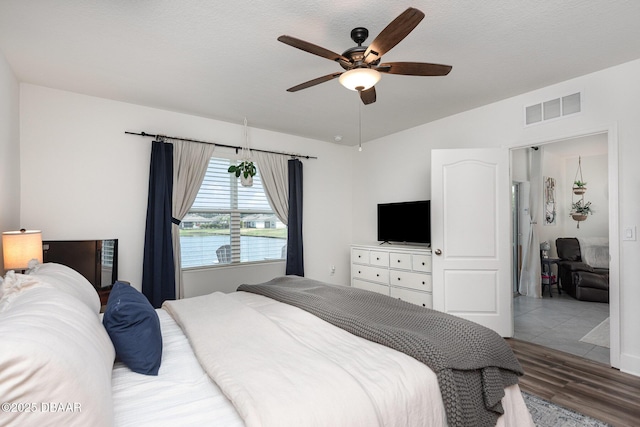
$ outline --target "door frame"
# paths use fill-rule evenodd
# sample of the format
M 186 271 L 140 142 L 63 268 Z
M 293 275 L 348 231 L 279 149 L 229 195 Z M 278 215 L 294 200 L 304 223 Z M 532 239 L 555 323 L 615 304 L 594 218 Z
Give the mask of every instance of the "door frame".
M 579 132 L 570 133 L 556 137 L 549 137 L 532 141 L 520 142 L 508 148 L 512 150 L 520 149 L 532 146 L 539 146 L 599 134 L 607 134 L 609 213 L 609 253 L 610 257 L 609 276 L 609 291 L 610 339 L 610 363 L 612 367 L 619 368 L 621 354 L 620 331 L 620 228 L 619 217 L 620 213 L 619 206 L 619 157 L 617 123 L 599 126 Z

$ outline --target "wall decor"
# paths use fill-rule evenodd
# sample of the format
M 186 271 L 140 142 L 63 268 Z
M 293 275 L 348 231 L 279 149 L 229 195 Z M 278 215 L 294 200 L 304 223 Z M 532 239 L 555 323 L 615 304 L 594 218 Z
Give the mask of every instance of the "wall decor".
M 556 225 L 556 211 L 555 190 L 556 182 L 555 178 L 549 177 L 544 177 L 544 206 L 545 212 L 544 225 Z

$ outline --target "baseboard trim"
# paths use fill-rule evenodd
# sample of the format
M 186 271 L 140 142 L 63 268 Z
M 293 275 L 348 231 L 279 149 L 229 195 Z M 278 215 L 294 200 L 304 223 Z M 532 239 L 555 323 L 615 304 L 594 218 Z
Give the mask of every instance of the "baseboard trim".
M 620 358 L 620 371 L 633 375 L 640 377 L 640 357 L 626 353 L 621 353 Z

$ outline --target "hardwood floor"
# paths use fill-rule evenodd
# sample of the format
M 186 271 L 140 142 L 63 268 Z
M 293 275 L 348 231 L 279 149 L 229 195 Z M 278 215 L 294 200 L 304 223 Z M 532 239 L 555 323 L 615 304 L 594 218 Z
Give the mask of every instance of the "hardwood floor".
M 506 339 L 526 372 L 520 380 L 520 386 L 522 390 L 557 404 L 616 426 L 640 427 L 640 377 L 623 373 L 606 365 L 577 356 L 516 339 Z

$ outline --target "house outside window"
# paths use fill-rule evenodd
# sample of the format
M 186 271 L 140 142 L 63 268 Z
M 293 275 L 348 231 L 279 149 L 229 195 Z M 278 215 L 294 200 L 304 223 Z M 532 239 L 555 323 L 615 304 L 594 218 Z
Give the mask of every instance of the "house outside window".
M 243 187 L 236 176 L 227 172 L 229 166 L 237 162 L 233 160 L 212 157 L 199 192 L 190 210 L 179 225 L 180 233 L 182 268 L 192 268 L 225 265 L 236 263 L 248 263 L 284 259 L 286 251 L 287 228 L 276 216 L 268 202 L 263 188 L 259 170 L 252 187 Z

